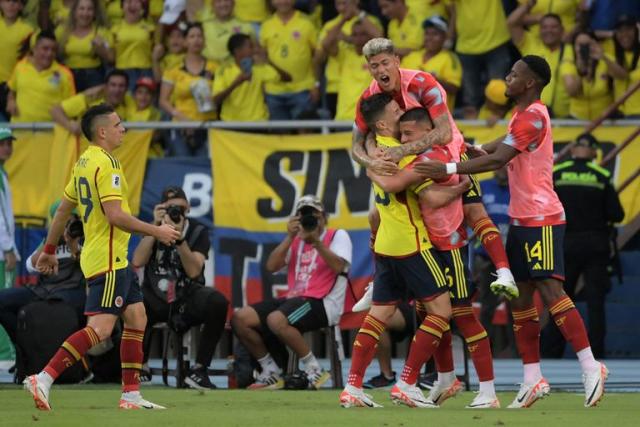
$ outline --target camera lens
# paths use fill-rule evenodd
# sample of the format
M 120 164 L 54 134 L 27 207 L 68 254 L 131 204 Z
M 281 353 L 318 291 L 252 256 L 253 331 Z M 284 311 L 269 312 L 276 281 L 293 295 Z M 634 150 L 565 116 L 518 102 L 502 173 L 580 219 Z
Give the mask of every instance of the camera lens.
M 166 208 L 166 212 L 172 221 L 176 223 L 179 222 L 184 215 L 184 210 L 181 206 L 171 205 Z

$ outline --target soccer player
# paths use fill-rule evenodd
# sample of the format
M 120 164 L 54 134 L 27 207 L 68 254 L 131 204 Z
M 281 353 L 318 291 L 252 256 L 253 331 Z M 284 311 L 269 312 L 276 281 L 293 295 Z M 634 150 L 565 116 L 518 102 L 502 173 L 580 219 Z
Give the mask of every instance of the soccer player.
M 374 357 L 378 340 L 387 323 L 395 311 L 397 305 L 409 292 L 416 302 L 422 302 L 427 311 L 426 316 L 416 332 L 400 379 L 391 390 L 391 400 L 412 407 L 435 407 L 416 385 L 420 369 L 437 349 L 443 334 L 449 327 L 451 308 L 446 280 L 436 257 L 423 222 L 419 220 L 420 212 L 415 189 L 392 194 L 384 192 L 374 183 L 375 200 L 381 219 L 374 246 L 376 264 L 373 291 L 373 305 L 364 320 L 353 344 L 352 362 L 347 385 L 339 397 L 342 407 L 376 407 L 380 406 L 364 393 L 362 387 L 364 372 Z M 397 142 L 397 121 L 402 111 L 391 96 L 383 93 L 375 95 L 361 102 L 360 108 L 368 125 L 375 130 L 379 141 L 389 140 Z M 407 163 L 411 158 L 402 160 Z
M 551 79 L 550 67 L 544 58 L 528 54 L 515 63 L 506 79 L 507 84 L 506 95 L 517 103 L 516 111 L 509 124 L 507 136 L 481 147 L 489 154 L 462 163 L 431 161 L 416 164 L 413 170 L 433 179 L 443 178 L 450 174 L 467 174 L 491 171 L 508 164 L 510 196 L 509 214 L 512 219 L 507 241 L 507 250 L 520 293 L 511 303 L 516 343 L 524 365 L 524 381 L 510 408 L 530 407 L 535 401 L 549 393 L 550 386 L 541 374 L 539 342 L 540 330 L 538 315 L 533 302 L 533 294 L 537 289 L 563 335 L 577 354 L 583 373 L 586 407 L 595 406 L 602 397 L 608 372 L 604 364 L 594 359 L 582 318 L 563 289 L 564 272 L 563 255 L 563 241 L 565 225 L 564 209 L 553 188 L 552 174 L 553 162 L 553 144 L 550 120 L 546 106 L 540 101 L 541 92 Z
M 449 287 L 454 321 L 465 339 L 480 382 L 480 391 L 467 407 L 472 409 L 487 408 L 499 408 L 500 404 L 495 393 L 493 366 L 490 342 L 486 331 L 474 314 L 470 301 L 476 289 L 469 279 L 466 233 L 463 223 L 463 205 L 460 196 L 448 203 L 442 205 L 432 203 L 433 196 L 420 197 L 421 214 L 431 241 L 438 251 Z M 435 405 L 441 405 L 444 401 L 460 392 L 462 388 L 460 381 L 455 376 L 451 343 L 451 331 L 447 330 L 442 337 L 441 343 L 434 355 L 438 377 L 428 397 Z M 399 125 L 402 144 L 422 137 L 433 128 L 427 111 L 422 108 L 414 108 L 404 113 L 399 120 Z M 400 192 L 411 186 L 423 186 L 424 176 L 412 171 L 411 164 L 392 177 L 369 174 L 373 181 L 386 192 Z M 460 157 L 458 152 L 449 152 L 448 147 L 437 146 L 419 156 L 417 162 L 424 158 L 444 159 L 453 160 Z M 449 175 L 439 185 L 457 185 L 458 175 Z M 416 306 L 419 316 L 424 316 L 424 305 L 418 302 Z M 422 192 L 431 192 L 435 186 L 429 185 Z
M 81 119 L 82 132 L 91 144 L 75 164 L 72 176 L 64 191 L 64 195 L 51 224 L 42 253 L 35 264 L 42 274 L 56 273 L 58 266 L 55 250 L 71 212 L 75 207 L 84 224 L 85 238 L 80 264 L 88 285 L 85 313 L 88 317 L 87 327 L 70 335 L 40 374 L 28 376 L 23 385 L 33 396 L 37 409 L 50 410 L 49 393 L 51 385 L 62 372 L 82 358 L 90 348 L 110 336 L 118 316 L 123 317 L 124 323 L 120 352 L 122 371 L 122 395 L 118 406 L 123 409 L 165 409 L 161 406 L 143 399 L 139 390 L 139 373 L 143 358 L 142 342 L 146 323 L 146 316 L 140 288 L 134 272 L 128 267 L 127 254 L 128 243 L 131 231 L 152 236 L 167 245 L 173 245 L 180 237 L 180 233 L 169 225 L 152 225 L 141 221 L 131 215 L 127 199 L 128 186 L 119 162 L 111 154 L 113 150 L 122 144 L 125 130 L 118 115 L 111 106 L 101 104 L 88 109 Z
M 392 175 L 398 171 L 398 161 L 406 155 L 418 155 L 434 145 L 451 145 L 462 152 L 464 141 L 447 107 L 446 92 L 431 74 L 421 71 L 403 69 L 399 68 L 399 58 L 395 53 L 393 44 L 389 39 L 375 38 L 366 43 L 363 52 L 374 80 L 361 96 L 359 103 L 374 94 L 382 92 L 390 94 L 403 110 L 420 107 L 427 109 L 434 124 L 434 129 L 415 141 L 386 149 L 384 158 L 375 158 L 367 154 L 364 145 L 369 127 L 357 107 L 352 140 L 352 156 L 358 163 L 379 175 Z M 479 186 L 473 179 L 474 187 L 470 189 L 465 199 L 465 215 L 467 222 L 479 237 L 497 270 L 497 278 L 491 285 L 492 291 L 513 298 L 518 293 L 498 230 L 488 216 L 481 202 L 481 194 Z

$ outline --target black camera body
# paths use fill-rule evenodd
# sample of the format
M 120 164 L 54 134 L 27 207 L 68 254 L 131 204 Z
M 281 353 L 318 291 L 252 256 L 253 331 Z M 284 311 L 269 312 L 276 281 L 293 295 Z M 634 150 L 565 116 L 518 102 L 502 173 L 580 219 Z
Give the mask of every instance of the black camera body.
M 184 207 L 176 205 L 169 205 L 166 209 L 167 214 L 174 223 L 179 223 L 181 220 L 185 215 L 185 211 Z
M 67 233 L 71 239 L 82 238 L 84 237 L 83 223 L 80 217 L 74 214 L 67 223 Z
M 307 206 L 304 207 L 299 210 L 300 218 L 300 223 L 302 227 L 305 231 L 311 231 L 315 230 L 318 226 L 318 218 L 314 215 L 316 211 L 314 208 Z

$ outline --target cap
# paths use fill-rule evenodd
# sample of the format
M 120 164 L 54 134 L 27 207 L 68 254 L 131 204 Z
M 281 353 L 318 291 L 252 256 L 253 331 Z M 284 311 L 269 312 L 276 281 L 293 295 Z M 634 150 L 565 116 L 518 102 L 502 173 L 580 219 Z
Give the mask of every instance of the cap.
M 11 139 L 11 140 L 15 140 L 16 138 L 14 137 L 10 128 L 0 128 L 0 140 Z
M 296 204 L 295 209 L 296 212 L 300 211 L 304 207 L 311 207 L 320 212 L 324 212 L 324 207 L 322 203 L 318 197 L 314 195 L 305 195 L 300 198 Z
M 167 186 L 163 191 L 161 197 L 161 204 L 171 199 L 176 198 L 180 198 L 188 201 L 186 194 L 182 188 L 178 186 Z
M 616 29 L 623 26 L 633 26 L 637 25 L 638 21 L 635 17 L 628 15 L 620 15 L 616 21 L 615 27 Z
M 148 88 L 151 92 L 155 92 L 156 88 L 156 84 L 154 80 L 152 78 L 148 77 L 141 77 L 136 81 L 135 86 L 135 88 L 142 86 Z
M 186 8 L 186 0 L 165 0 L 164 3 L 163 12 L 158 22 L 162 24 L 169 25 L 174 24 L 178 19 L 181 14 Z
M 423 21 L 422 26 L 423 29 L 430 28 L 432 27 L 444 32 L 447 32 L 448 28 L 448 23 L 446 19 L 439 15 L 434 15 L 430 17 Z
M 588 133 L 583 133 L 576 138 L 576 145 L 578 145 L 593 148 L 597 148 L 599 147 L 599 143 L 598 141 L 592 134 Z
M 505 94 L 506 88 L 506 84 L 504 80 L 498 79 L 494 79 L 489 82 L 485 88 L 485 97 L 490 101 L 496 104 L 504 106 L 508 103 L 508 99 Z

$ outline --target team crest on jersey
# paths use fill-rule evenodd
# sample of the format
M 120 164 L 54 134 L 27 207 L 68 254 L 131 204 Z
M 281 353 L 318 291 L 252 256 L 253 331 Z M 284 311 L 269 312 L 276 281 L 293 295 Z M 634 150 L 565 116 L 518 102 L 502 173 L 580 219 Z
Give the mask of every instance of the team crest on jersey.
M 112 188 L 116 189 L 120 189 L 121 187 L 121 179 L 119 175 L 117 174 L 112 174 Z
M 115 299 L 114 303 L 117 308 L 121 308 L 123 305 L 123 298 L 121 296 L 117 296 Z
M 301 36 L 301 33 L 299 31 L 295 30 L 294 32 L 293 30 L 292 36 L 294 40 L 299 40 Z
M 52 86 L 57 86 L 59 85 L 61 80 L 61 76 L 59 72 L 57 71 L 55 71 L 49 79 L 49 83 L 50 82 Z

